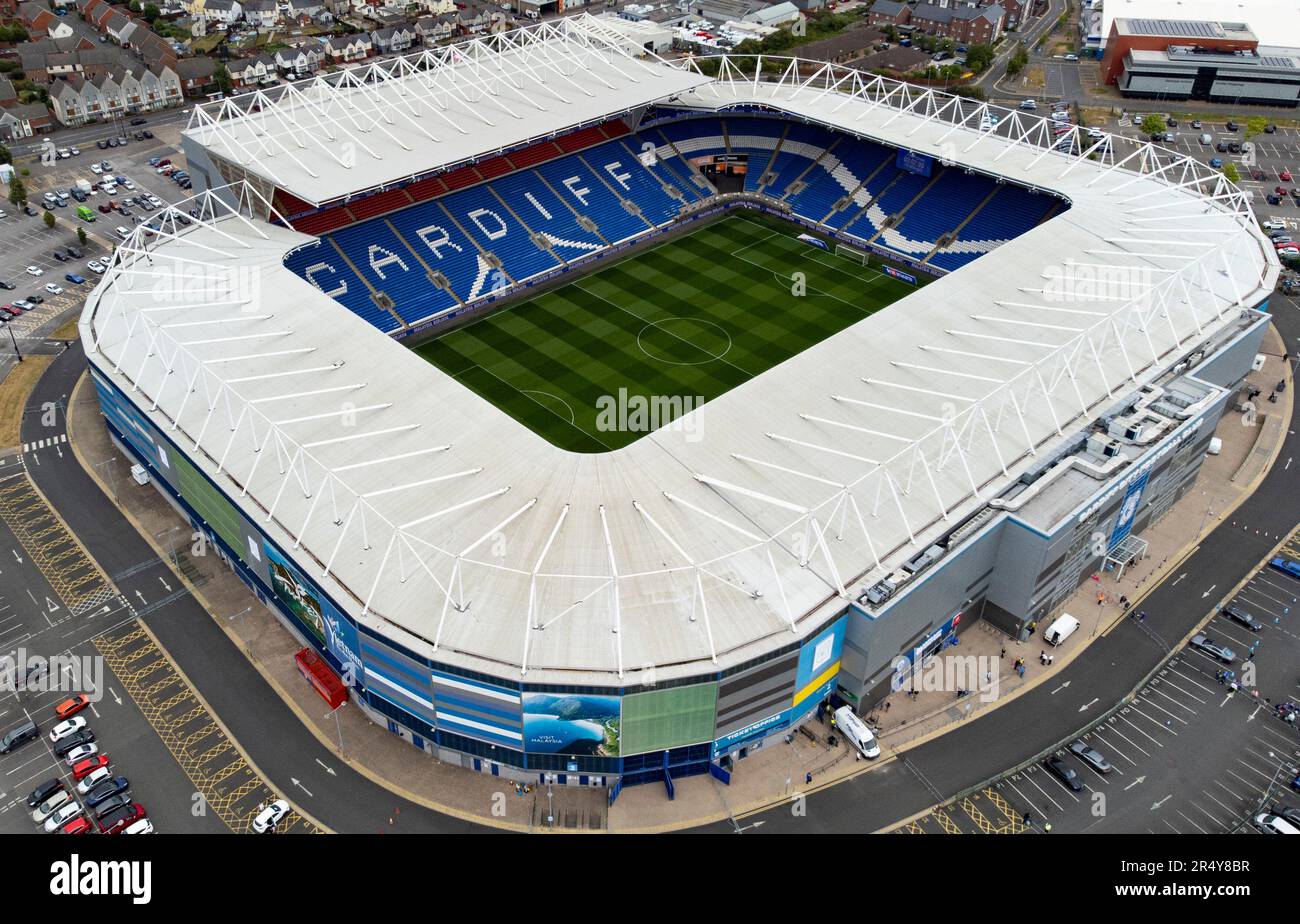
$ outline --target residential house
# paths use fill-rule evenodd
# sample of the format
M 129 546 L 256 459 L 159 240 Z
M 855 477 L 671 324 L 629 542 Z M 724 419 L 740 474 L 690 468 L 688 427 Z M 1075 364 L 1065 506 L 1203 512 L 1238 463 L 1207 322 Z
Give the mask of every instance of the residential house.
M 202 10 L 196 14 L 196 17 L 201 18 L 207 23 L 219 23 L 228 25 L 238 21 L 243 17 L 243 10 L 238 0 L 203 0 Z
M 17 94 L 11 81 L 6 77 L 0 75 L 0 109 L 7 108 L 18 105 L 18 101 Z
M 242 4 L 244 20 L 258 30 L 269 30 L 273 28 L 279 18 L 278 4 L 274 0 L 243 0 Z
M 1003 31 L 1006 17 L 1003 8 L 996 4 L 984 7 L 957 6 L 943 7 L 928 3 L 917 3 L 911 11 L 910 24 L 920 31 L 933 35 L 947 37 L 964 44 L 991 44 L 997 41 Z
M 282 73 L 300 76 L 315 73 L 324 63 L 324 48 L 316 41 L 275 51 L 275 62 L 277 67 Z
M 449 40 L 457 34 L 457 20 L 454 14 L 442 14 L 435 16 L 425 16 L 417 20 L 414 27 L 417 36 L 422 44 L 426 46 L 436 45 Z
M 331 64 L 351 63 L 364 60 L 372 54 L 374 46 L 371 37 L 363 32 L 355 35 L 347 35 L 331 37 L 324 42 L 327 55 Z
M 216 87 L 214 76 L 217 67 L 214 59 L 204 56 L 179 59 L 176 63 L 174 69 L 179 79 L 182 91 L 186 97 L 205 96 L 215 91 Z
M 910 23 L 911 7 L 908 3 L 900 0 L 876 0 L 867 13 L 867 25 L 877 27 L 906 25 Z
M 231 79 L 232 87 L 240 89 L 251 89 L 276 80 L 277 76 L 274 56 L 267 54 L 260 54 L 249 58 L 233 60 L 227 63 L 227 71 Z
M 0 140 L 15 141 L 50 131 L 53 126 L 49 110 L 43 103 L 33 103 L 16 105 L 0 109 Z
M 407 50 L 416 42 L 417 36 L 413 28 L 404 24 L 399 26 L 382 28 L 371 33 L 371 37 L 375 53 L 380 54 L 397 53 Z
M 326 9 L 323 0 L 287 0 L 286 6 L 288 18 L 295 19 L 301 15 L 313 17 Z

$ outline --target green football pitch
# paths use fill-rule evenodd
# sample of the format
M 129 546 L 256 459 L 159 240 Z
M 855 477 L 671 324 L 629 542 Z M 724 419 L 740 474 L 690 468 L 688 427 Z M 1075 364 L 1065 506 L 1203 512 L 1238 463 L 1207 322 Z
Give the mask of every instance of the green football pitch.
M 674 415 L 718 396 L 908 294 L 915 289 L 859 262 L 798 241 L 796 227 L 780 222 L 732 215 L 450 332 L 417 348 L 416 352 L 558 447 L 577 452 L 601 452 L 624 447 Z

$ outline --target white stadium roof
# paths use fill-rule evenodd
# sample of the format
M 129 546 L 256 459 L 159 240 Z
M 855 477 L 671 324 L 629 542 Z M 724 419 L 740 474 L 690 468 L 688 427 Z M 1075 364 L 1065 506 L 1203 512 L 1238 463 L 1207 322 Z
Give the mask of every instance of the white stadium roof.
M 168 218 L 156 240 L 137 230 L 87 303 L 81 329 L 92 362 L 126 392 L 343 606 L 388 635 L 445 663 L 539 682 L 611 685 L 699 674 L 746 661 L 808 634 L 866 584 L 891 571 L 1061 446 L 1072 430 L 1161 371 L 1271 292 L 1278 266 L 1241 193 L 1198 162 L 1120 139 L 1099 161 L 1061 154 L 1041 119 L 1006 112 L 1000 135 L 978 129 L 983 107 L 833 65 L 819 66 L 816 75 L 753 81 L 728 65 L 684 100 L 706 108 L 753 102 L 1055 192 L 1073 204 L 1065 213 L 695 410 L 690 427 L 661 429 L 618 451 L 590 456 L 562 451 L 334 302 L 283 266 L 283 255 L 308 238 L 238 213 L 181 227 Z M 219 192 L 246 213 L 265 214 L 266 204 L 246 185 Z M 1117 275 L 1131 287 L 1124 298 L 1088 285 Z M 215 281 L 201 299 L 178 297 L 195 278 Z M 201 197 L 207 219 L 224 209 L 216 195 Z M 555 125 L 579 122 L 554 105 Z M 402 170 L 420 166 L 413 151 Z
M 214 154 L 312 204 L 322 203 L 405 179 L 439 166 L 453 166 L 490 152 L 550 136 L 652 102 L 707 82 L 702 75 L 668 66 L 657 58 L 634 57 L 617 19 L 582 16 L 363 65 L 278 88 L 272 93 L 259 91 L 194 108 L 185 135 Z

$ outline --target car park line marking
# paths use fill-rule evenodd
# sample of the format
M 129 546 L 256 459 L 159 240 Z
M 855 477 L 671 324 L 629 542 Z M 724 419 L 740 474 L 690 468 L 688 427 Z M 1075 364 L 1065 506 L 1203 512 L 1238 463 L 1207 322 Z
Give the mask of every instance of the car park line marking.
M 1161 696 L 1168 700 L 1172 703 L 1188 711 L 1193 715 L 1198 714 L 1196 710 L 1163 692 L 1158 685 L 1153 683 L 1150 688 L 1152 694 L 1156 694 Z
M 1266 784 L 1271 781 L 1273 777 L 1273 773 L 1265 773 L 1249 763 L 1238 758 L 1236 758 L 1237 762 L 1241 764 L 1248 769 L 1257 774 L 1264 779 Z
M 1179 722 L 1185 726 L 1189 724 L 1186 720 L 1144 697 L 1138 697 L 1137 701 L 1150 706 L 1166 715 L 1171 719 Z M 1168 727 L 1167 724 L 1161 727 Z
M 1255 788 L 1252 783 L 1239 775 L 1233 770 L 1230 768 L 1224 771 L 1229 775 L 1247 786 L 1249 792 L 1253 792 Z M 1244 800 L 1244 797 L 1238 797 Z
M 1229 828 L 1229 824 L 1219 819 L 1203 807 L 1199 803 L 1194 801 L 1191 805 L 1208 817 L 1225 832 Z M 1229 818 L 1236 817 L 1230 813 Z
M 1280 747 L 1277 743 L 1272 743 L 1258 736 L 1254 739 L 1262 745 L 1271 749 L 1277 749 L 1293 751 L 1296 746 L 1295 740 L 1285 735 L 1272 723 L 1261 726 L 1261 731 L 1271 736 L 1282 743 Z
M 1165 747 L 1164 743 L 1156 739 L 1152 736 L 1144 731 L 1125 717 L 1121 716 L 1122 720 L 1136 731 L 1146 737 L 1152 742 L 1162 748 Z
M 1168 821 L 1163 818 L 1160 820 L 1176 834 L 1182 834 L 1183 832 L 1177 828 Z
M 1162 684 L 1169 686 L 1199 703 L 1204 704 L 1208 702 L 1208 697 L 1205 698 L 1199 697 L 1190 691 L 1183 688 L 1173 681 L 1163 677 L 1161 679 Z M 1201 686 L 1193 681 L 1194 685 L 1208 693 L 1213 691 Z M 1169 672 L 1181 677 L 1176 671 L 1170 670 Z
M 1202 833 L 1206 834 L 1210 833 L 1203 828 L 1186 815 L 1179 810 L 1174 810 L 1190 824 Z
M 1044 769 L 1040 767 L 1038 769 L 1043 773 L 1049 775 L 1059 788 L 1071 796 L 1077 803 L 1078 799 L 1061 781 Z M 1037 788 L 1059 809 L 1064 810 L 1064 807 L 1057 803 L 1034 779 L 1030 778 L 1029 781 Z

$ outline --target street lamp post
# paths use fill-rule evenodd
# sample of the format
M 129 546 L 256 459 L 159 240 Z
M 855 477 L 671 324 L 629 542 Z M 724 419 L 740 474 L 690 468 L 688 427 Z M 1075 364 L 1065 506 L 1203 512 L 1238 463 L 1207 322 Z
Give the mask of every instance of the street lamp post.
M 12 327 L 6 326 L 10 334 L 11 340 L 16 358 L 19 363 L 23 362 L 24 360 L 18 345 Z

